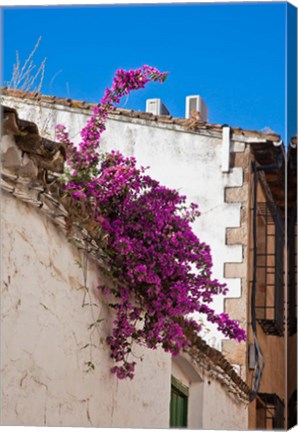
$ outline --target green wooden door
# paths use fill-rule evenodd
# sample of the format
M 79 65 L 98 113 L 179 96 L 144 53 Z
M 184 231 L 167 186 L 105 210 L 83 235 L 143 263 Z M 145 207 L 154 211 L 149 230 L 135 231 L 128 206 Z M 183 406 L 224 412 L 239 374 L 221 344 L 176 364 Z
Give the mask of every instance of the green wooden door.
M 172 376 L 171 394 L 170 411 L 170 428 L 187 428 L 187 420 L 188 398 L 188 388 L 184 386 L 180 383 Z

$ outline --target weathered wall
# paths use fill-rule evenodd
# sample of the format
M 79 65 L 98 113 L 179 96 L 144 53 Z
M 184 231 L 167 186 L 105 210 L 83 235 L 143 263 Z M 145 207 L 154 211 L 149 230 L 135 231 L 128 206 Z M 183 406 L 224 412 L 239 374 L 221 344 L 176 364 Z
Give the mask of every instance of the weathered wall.
M 248 263 L 250 251 L 248 241 L 251 229 L 250 210 L 251 186 L 251 175 L 250 171 L 251 165 L 251 157 L 249 145 L 243 145 L 243 151 L 231 155 L 231 166 L 243 168 L 243 185 L 240 187 L 230 187 L 225 189 L 225 199 L 227 203 L 240 203 L 240 227 L 227 228 L 226 233 L 226 241 L 228 245 L 238 245 L 242 248 L 243 262 L 239 264 L 225 264 L 225 276 L 239 276 L 241 281 L 241 298 L 226 298 L 224 305 L 227 313 L 239 322 L 242 327 L 246 328 L 250 319 L 248 312 L 249 270 L 249 265 Z M 223 343 L 223 352 L 226 358 L 233 364 L 239 365 L 239 373 L 244 380 L 246 380 L 247 362 L 247 345 L 243 343 L 239 344 L 232 340 L 225 340 Z
M 237 401 L 233 401 L 228 395 L 219 382 L 212 380 L 204 381 L 203 400 L 203 428 L 210 430 L 218 430 L 222 429 L 227 430 L 248 430 L 248 407 L 245 407 Z M 207 407 L 213 407 L 212 410 L 208 409 Z
M 215 136 L 199 134 L 185 131 L 178 126 L 156 124 L 139 119 L 133 119 L 123 116 L 110 116 L 107 125 L 107 129 L 102 138 L 101 147 L 104 152 L 115 148 L 127 155 L 134 155 L 140 165 L 150 166 L 149 174 L 164 184 L 175 189 L 188 196 L 189 200 L 199 204 L 201 215 L 193 227 L 200 239 L 211 246 L 214 265 L 214 276 L 222 282 L 226 282 L 230 290 L 228 297 L 235 298 L 236 304 L 242 295 L 241 310 L 237 312 L 235 318 L 244 324 L 246 315 L 246 268 L 243 263 L 243 238 L 239 243 L 227 240 L 227 229 L 241 227 L 241 210 L 245 192 L 242 188 L 243 184 L 243 169 L 240 164 L 232 166 L 229 172 L 222 172 L 223 156 L 223 148 L 222 135 Z M 71 140 L 79 141 L 79 132 L 91 114 L 63 106 L 37 105 L 29 101 L 25 103 L 19 100 L 4 96 L 4 102 L 17 108 L 20 118 L 28 119 L 37 123 L 42 134 L 53 136 L 55 125 L 61 123 L 69 128 Z M 221 350 L 222 335 L 212 327 L 203 335 L 207 342 Z M 245 345 L 245 343 L 238 356 L 233 356 L 232 361 L 242 365 L 241 374 L 245 377 L 245 362 L 243 352 Z M 235 155 L 244 153 L 245 145 L 239 142 L 232 142 L 231 151 Z M 236 188 L 241 197 L 227 198 L 225 192 L 226 188 Z M 213 306 L 220 312 L 224 311 L 224 299 L 219 295 Z M 229 309 L 233 314 L 236 308 L 230 303 Z M 233 344 L 234 350 L 239 345 Z
M 98 340 L 110 333 L 112 317 L 109 310 L 99 298 L 95 288 L 100 283 L 107 282 L 92 260 L 88 260 L 87 284 L 91 298 L 86 297 L 85 302 L 95 302 L 99 307 L 82 306 L 84 298 L 83 283 L 83 272 L 78 263 L 82 263 L 83 256 L 74 245 L 68 242 L 62 230 L 53 224 L 40 210 L 26 204 L 4 192 L 2 196 L 2 209 L 1 226 L 2 232 L 1 317 L 1 425 L 24 425 L 165 428 L 169 427 L 170 380 L 172 375 L 189 387 L 189 403 L 188 424 L 191 429 L 246 429 L 248 413 L 247 404 L 231 397 L 227 388 L 222 386 L 213 378 L 201 377 L 195 365 L 183 357 L 173 360 L 160 349 L 154 351 L 136 348 L 135 355 L 144 357 L 142 361 L 137 361 L 136 375 L 133 381 L 120 381 L 110 373 L 111 363 L 108 349 L 102 341 L 99 345 Z M 87 328 L 99 315 L 104 321 L 92 332 Z M 95 365 L 95 371 L 85 372 L 86 362 L 91 360 Z M 89 343 L 98 344 L 91 351 L 83 346 Z
M 161 350 L 152 351 L 146 350 L 143 361 L 139 360 L 134 381 L 120 381 L 110 373 L 111 363 L 108 347 L 92 348 L 92 355 L 84 346 L 90 342 L 91 331 L 87 328 L 94 320 L 89 306 L 82 307 L 84 293 L 80 288 L 83 283 L 83 272 L 75 262 L 83 260 L 77 249 L 67 241 L 64 234 L 38 210 L 23 203 L 3 192 L 1 199 L 2 203 L 1 305 L 1 425 L 27 425 L 166 428 L 169 424 L 169 411 L 171 358 Z M 105 337 L 111 329 L 110 311 L 96 298 L 95 287 L 104 279 L 93 263 L 89 260 L 87 284 L 90 290 L 92 300 L 100 304 L 100 309 L 94 306 L 95 320 L 98 313 L 105 319 L 99 326 L 99 335 L 93 332 L 92 343 L 98 344 L 99 336 Z M 85 362 L 92 360 L 96 367 L 94 372 L 84 372 Z M 142 354 L 139 348 L 135 354 Z
M 2 235 L 2 284 L 1 367 L 2 375 L 1 424 L 115 427 L 169 427 L 170 379 L 172 373 L 190 387 L 189 414 L 189 428 L 247 429 L 247 405 L 231 397 L 228 390 L 215 379 L 200 375 L 191 365 L 181 369 L 181 363 L 171 365 L 171 358 L 162 351 L 146 351 L 142 362 L 138 362 L 136 376 L 133 382 L 119 382 L 110 372 L 111 362 L 108 349 L 102 342 L 90 352 L 87 344 L 96 342 L 110 333 L 112 318 L 109 311 L 98 297 L 95 288 L 103 280 L 103 276 L 89 258 L 87 283 L 91 294 L 90 302 L 100 304 L 100 318 L 106 319 L 99 325 L 99 333 L 88 330 L 88 326 L 97 318 L 98 309 L 82 306 L 84 295 L 82 269 L 75 263 L 83 261 L 81 253 L 66 240 L 64 233 L 38 210 L 21 202 L 10 195 L 3 193 Z M 241 278 L 237 272 L 227 275 L 227 270 L 242 263 L 243 241 L 233 244 L 225 241 L 231 225 L 235 231 L 243 211 L 242 168 L 238 166 L 229 173 L 221 173 L 222 137 L 203 136 L 175 129 L 157 128 L 138 121 L 120 121 L 110 120 L 108 124 L 109 147 L 104 139 L 102 145 L 104 149 L 119 148 L 124 154 L 134 154 L 140 164 L 152 166 L 151 175 L 188 195 L 191 201 L 201 202 L 202 215 L 195 228 L 202 239 L 214 248 L 215 276 L 222 280 L 224 275 L 233 295 L 240 295 Z M 205 338 L 219 347 L 221 338 L 213 331 Z M 81 115 L 77 113 L 75 118 L 55 119 L 54 123 L 79 124 L 75 119 Z M 234 142 L 231 147 L 239 154 L 244 152 L 244 143 Z M 85 373 L 86 362 L 91 360 L 96 365 L 95 372 Z M 23 112 L 18 104 L 20 117 L 30 118 L 26 105 Z M 223 298 L 217 304 L 218 310 L 222 310 Z M 143 351 L 136 349 L 134 354 L 143 355 Z M 33 113 L 31 119 L 37 121 L 37 113 Z M 125 147 L 117 146 L 118 139 Z M 124 133 L 128 134 L 124 140 L 120 139 Z M 63 110 L 62 116 L 71 115 Z M 22 199 L 21 188 L 17 195 Z M 231 195 L 232 188 L 236 196 Z

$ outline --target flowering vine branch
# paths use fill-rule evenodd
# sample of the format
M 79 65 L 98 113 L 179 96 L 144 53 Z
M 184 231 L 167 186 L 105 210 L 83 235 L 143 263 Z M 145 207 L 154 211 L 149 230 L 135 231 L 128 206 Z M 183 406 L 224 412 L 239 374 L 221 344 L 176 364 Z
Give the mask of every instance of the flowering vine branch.
M 181 196 L 177 191 L 167 188 L 146 174 L 146 168 L 138 168 L 134 157 L 124 157 L 120 152 L 114 151 L 101 157 L 99 153 L 100 137 L 104 130 L 109 111 L 114 110 L 121 98 L 132 90 L 143 88 L 150 81 L 163 82 L 167 75 L 148 65 L 132 71 L 117 70 L 112 87 L 106 90 L 103 98 L 93 110 L 93 114 L 81 132 L 81 143 L 76 147 L 70 140 L 63 125 L 57 125 L 57 139 L 66 145 L 68 171 L 64 188 L 78 206 L 82 206 L 88 213 L 96 224 L 108 234 L 108 241 L 102 246 L 108 256 L 112 275 L 117 281 L 116 286 L 110 290 L 103 286 L 97 288 L 105 295 L 111 293 L 116 300 L 110 305 L 115 311 L 114 327 L 107 340 L 115 365 L 111 370 L 121 379 L 134 377 L 135 362 L 131 360 L 132 343 L 136 343 L 155 349 L 160 345 L 175 356 L 189 344 L 179 320 L 183 316 L 187 325 L 200 332 L 200 325 L 193 319 L 188 318 L 189 314 L 197 312 L 206 315 L 208 321 L 217 325 L 218 329 L 227 337 L 240 341 L 245 340 L 245 332 L 225 313 L 217 314 L 208 305 L 216 294 L 226 294 L 227 286 L 212 278 L 212 260 L 209 246 L 199 240 L 192 230 L 191 224 L 199 214 L 197 204 L 186 205 L 186 196 Z

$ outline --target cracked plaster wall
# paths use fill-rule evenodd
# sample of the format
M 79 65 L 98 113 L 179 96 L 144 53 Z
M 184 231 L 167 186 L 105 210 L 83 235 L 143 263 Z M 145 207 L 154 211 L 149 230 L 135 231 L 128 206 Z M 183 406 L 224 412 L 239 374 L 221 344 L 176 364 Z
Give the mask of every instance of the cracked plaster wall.
M 80 288 L 83 282 L 82 269 L 74 262 L 81 261 L 82 257 L 76 248 L 67 241 L 63 232 L 36 209 L 21 202 L 6 193 L 2 193 L 1 226 L 2 230 L 1 295 L 1 425 L 127 427 L 138 427 L 167 428 L 169 423 L 169 408 L 171 361 L 170 356 L 161 350 L 155 351 L 136 349 L 136 354 L 140 355 L 145 352 L 144 361 L 138 361 L 135 379 L 130 382 L 119 381 L 110 373 L 111 363 L 107 347 L 103 344 L 98 348 L 92 348 L 92 360 L 95 365 L 95 372 L 85 372 L 85 362 L 91 360 L 89 348 L 82 349 L 90 340 L 91 333 L 88 327 L 93 320 L 89 306 L 82 307 L 83 292 Z M 99 336 L 105 337 L 111 330 L 111 313 L 97 298 L 95 287 L 105 280 L 93 263 L 89 260 L 87 284 L 91 293 L 91 299 L 100 305 L 100 317 L 106 319 L 100 324 L 99 334 L 93 333 L 92 342 L 96 343 Z
M 148 173 L 163 184 L 176 189 L 187 196 L 190 202 L 198 202 L 201 215 L 194 225 L 194 229 L 200 239 L 211 246 L 214 266 L 213 271 L 214 277 L 222 282 L 226 282 L 229 289 L 228 297 L 239 299 L 242 295 L 241 288 L 241 275 L 232 274 L 225 278 L 225 262 L 234 270 L 234 263 L 243 263 L 243 249 L 241 244 L 226 245 L 226 229 L 232 227 L 240 227 L 241 209 L 241 203 L 233 202 L 225 203 L 225 187 L 243 187 L 243 169 L 239 167 L 231 168 L 229 173 L 222 173 L 222 138 L 189 133 L 177 126 L 155 125 L 138 119 L 116 118 L 109 118 L 106 130 L 102 137 L 101 144 L 102 151 L 119 150 L 127 156 L 135 156 L 139 165 L 150 166 Z M 60 123 L 65 125 L 69 130 L 71 139 L 78 143 L 80 137 L 79 132 L 89 118 L 89 114 L 65 107 L 40 105 L 29 102 L 25 102 L 9 97 L 4 97 L 5 103 L 18 109 L 19 116 L 37 123 L 41 133 L 54 139 L 55 125 Z M 212 324 L 207 323 L 207 331 L 202 336 L 212 346 L 221 350 L 223 337 Z M 218 296 L 215 300 L 213 306 L 219 313 L 224 311 L 224 296 Z M 244 150 L 244 144 L 238 143 L 239 148 L 243 147 L 240 151 Z M 233 143 L 236 152 L 237 143 Z

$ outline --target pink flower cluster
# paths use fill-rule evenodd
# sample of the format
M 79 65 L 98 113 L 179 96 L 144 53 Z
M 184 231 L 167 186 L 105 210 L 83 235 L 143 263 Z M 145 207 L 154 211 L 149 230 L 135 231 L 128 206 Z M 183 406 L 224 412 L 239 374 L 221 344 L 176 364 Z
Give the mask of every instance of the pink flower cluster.
M 129 71 L 125 71 L 121 69 L 117 70 L 111 88 L 106 89 L 103 97 L 100 102 L 93 110 L 93 114 L 81 132 L 82 140 L 77 148 L 69 140 L 64 125 L 57 125 L 56 130 L 57 139 L 61 142 L 65 142 L 67 151 L 68 162 L 72 168 L 88 176 L 89 172 L 93 175 L 93 170 L 97 171 L 96 167 L 99 161 L 99 155 L 98 150 L 100 137 L 105 129 L 105 125 L 109 111 L 113 111 L 123 96 L 127 95 L 132 90 L 137 90 L 143 88 L 150 81 L 157 81 L 162 82 L 166 79 L 167 73 L 161 73 L 155 68 L 146 65 L 141 68 Z
M 200 215 L 196 204 L 186 205 L 186 197 L 173 190 L 161 185 L 147 175 L 144 168 L 138 168 L 134 157 L 126 158 L 121 153 L 114 151 L 100 159 L 98 151 L 100 136 L 104 130 L 108 112 L 119 102 L 121 97 L 133 90 L 141 88 L 150 80 L 163 81 L 167 75 L 147 66 L 128 72 L 121 70 L 117 70 L 111 89 L 107 89 L 103 98 L 85 127 L 81 132 L 82 140 L 77 148 L 71 143 L 63 126 L 57 126 L 57 138 L 66 145 L 68 162 L 71 174 L 65 188 L 73 198 L 87 203 L 94 220 L 98 222 L 108 234 L 108 244 L 106 248 L 113 274 L 119 285 L 112 290 L 115 300 L 110 306 L 114 309 L 115 316 L 112 334 L 106 339 L 115 365 L 112 369 L 119 379 L 133 378 L 136 363 L 131 358 L 132 347 L 135 342 L 155 350 L 159 345 L 176 356 L 189 343 L 179 322 L 180 317 L 186 317 L 189 326 L 200 332 L 200 326 L 193 320 L 187 318 L 189 314 L 196 312 L 206 315 L 210 322 L 216 324 L 219 330 L 226 336 L 240 341 L 245 340 L 245 332 L 226 314 L 216 314 L 208 305 L 215 295 L 227 293 L 227 287 L 211 277 L 212 260 L 209 246 L 199 240 L 192 230 L 191 222 Z M 106 287 L 99 287 L 104 296 L 107 292 Z

